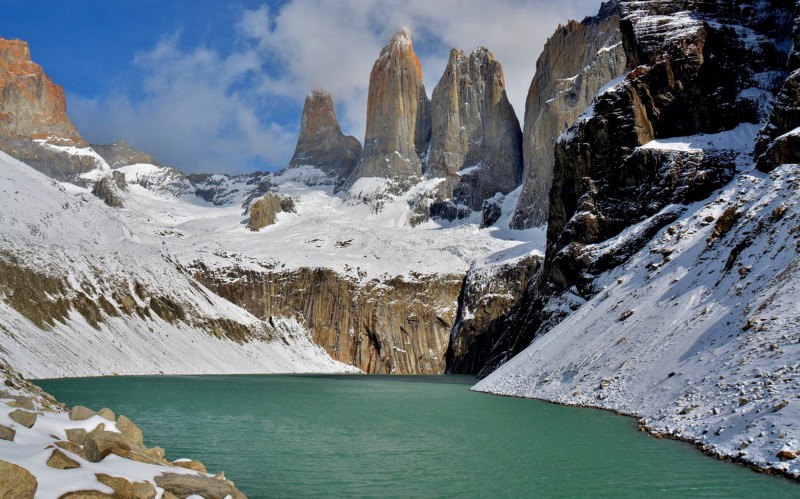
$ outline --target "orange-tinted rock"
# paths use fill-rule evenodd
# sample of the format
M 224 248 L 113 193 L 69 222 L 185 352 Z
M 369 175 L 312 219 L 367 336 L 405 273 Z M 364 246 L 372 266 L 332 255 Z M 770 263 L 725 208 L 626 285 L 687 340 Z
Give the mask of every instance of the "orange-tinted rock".
M 343 135 L 335 111 L 331 94 L 325 91 L 318 90 L 309 94 L 305 101 L 301 122 L 301 128 L 295 152 L 286 170 L 306 165 L 314 166 L 327 174 L 334 183 L 345 180 L 352 172 L 361 157 L 361 144 L 355 137 Z
M 401 189 L 414 179 L 423 175 L 421 158 L 426 152 L 431 133 L 430 104 L 424 88 L 420 61 L 413 48 L 409 32 L 404 29 L 394 35 L 390 41 L 382 50 L 371 71 L 368 98 L 366 131 L 363 154 L 358 165 L 348 180 L 348 187 L 363 177 L 378 177 L 389 178 L 397 182 Z
M 30 139 L 46 139 L 52 137 L 59 139 L 55 142 L 73 145 L 82 145 L 86 144 L 66 114 L 66 103 L 63 88 L 52 81 L 38 64 L 32 62 L 27 42 L 17 40 L 7 40 L 0 38 L 0 135 L 7 138 Z

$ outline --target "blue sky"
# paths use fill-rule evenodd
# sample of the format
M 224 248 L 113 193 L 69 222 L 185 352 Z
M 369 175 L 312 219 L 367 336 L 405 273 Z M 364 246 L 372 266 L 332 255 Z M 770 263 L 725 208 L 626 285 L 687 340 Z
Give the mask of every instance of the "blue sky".
M 523 114 L 524 99 L 543 43 L 560 22 L 596 13 L 599 0 L 563 0 L 557 3 L 541 0 L 330 0 L 232 1 L 204 0 L 182 1 L 130 0 L 5 0 L 0 18 L 0 37 L 25 39 L 30 44 L 32 57 L 66 91 L 69 115 L 86 139 L 93 143 L 106 143 L 123 138 L 165 163 L 187 171 L 240 172 L 280 169 L 289 161 L 296 141 L 303 98 L 316 87 L 332 91 L 343 130 L 363 141 L 369 71 L 382 46 L 399 27 L 410 27 L 421 62 L 429 96 L 442 73 L 451 45 L 468 51 L 485 44 L 504 66 L 509 96 L 520 118 Z

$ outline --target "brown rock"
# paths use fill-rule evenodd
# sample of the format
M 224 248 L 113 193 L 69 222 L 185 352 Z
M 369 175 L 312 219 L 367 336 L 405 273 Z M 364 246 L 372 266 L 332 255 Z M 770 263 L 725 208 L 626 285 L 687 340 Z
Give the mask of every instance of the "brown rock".
M 82 145 L 86 144 L 66 114 L 66 103 L 63 88 L 53 83 L 40 66 L 32 61 L 27 43 L 19 40 L 7 40 L 0 38 L 0 136 L 27 139 L 45 139 L 56 136 L 62 143 L 73 145 Z
M 66 432 L 67 440 L 76 444 L 80 445 L 84 445 L 87 433 L 86 429 L 80 428 L 74 429 L 67 429 Z
M 331 94 L 322 90 L 317 90 L 310 93 L 306 98 L 302 115 L 300 133 L 294 154 L 285 171 L 304 165 L 311 165 L 328 174 L 331 182 L 338 184 L 346 180 L 358 163 L 361 156 L 361 144 L 355 137 L 343 135 L 335 111 Z
M 0 497 L 11 499 L 32 499 L 38 487 L 38 483 L 36 479 L 30 472 L 23 468 L 14 464 L 0 460 Z
M 10 441 L 14 440 L 16 434 L 16 430 L 7 426 L 0 424 L 0 439 Z
M 155 478 L 156 485 L 172 493 L 178 497 L 183 498 L 193 494 L 200 495 L 207 499 L 223 499 L 229 495 L 236 499 L 246 499 L 246 496 L 239 491 L 229 482 L 215 479 L 210 477 L 188 474 L 166 473 Z
M 82 447 L 76 443 L 69 441 L 57 441 L 53 443 L 60 448 L 68 451 L 79 456 L 84 459 L 86 459 L 85 453 Z
M 88 461 L 93 462 L 99 462 L 109 454 L 119 451 L 131 451 L 132 447 L 132 443 L 123 435 L 119 433 L 95 430 L 87 434 L 84 449 Z
M 116 425 L 117 429 L 134 445 L 140 448 L 144 448 L 143 437 L 142 431 L 130 419 L 123 415 L 120 415 Z
M 100 416 L 112 422 L 114 422 L 116 419 L 115 413 L 110 409 L 106 408 L 102 408 L 98 413 Z
M 79 468 L 80 464 L 73 459 L 65 455 L 62 451 L 58 449 L 54 449 L 50 457 L 47 462 L 47 465 L 52 468 L 59 469 L 70 469 Z
M 97 499 L 106 498 L 117 499 L 115 495 L 110 495 L 99 491 L 91 490 L 85 490 L 81 491 L 70 492 L 65 494 L 59 497 L 59 499 Z
M 420 158 L 425 154 L 430 138 L 431 129 L 430 118 L 430 104 L 425 91 L 419 59 L 414 51 L 409 31 L 404 29 L 394 35 L 381 52 L 371 71 L 368 96 L 366 132 L 362 157 L 346 184 L 348 189 L 361 177 L 380 177 L 392 179 L 398 183 L 400 190 L 404 190 L 414 179 L 422 175 L 422 164 Z
M 29 412 L 21 409 L 17 409 L 9 414 L 9 417 L 14 421 L 28 428 L 30 428 L 35 424 L 37 417 L 36 413 Z
M 196 471 L 203 473 L 207 473 L 207 469 L 201 462 L 192 460 L 180 461 L 172 461 L 171 464 L 175 466 Z
M 98 414 L 96 412 L 83 406 L 77 405 L 72 408 L 69 412 L 69 418 L 71 421 L 75 421 L 86 420 Z
M 786 461 L 796 459 L 800 453 L 795 450 L 784 449 L 777 453 L 777 457 L 782 461 Z
M 276 194 L 272 192 L 268 192 L 267 194 L 253 202 L 250 206 L 249 210 L 250 214 L 250 220 L 246 226 L 251 230 L 258 231 L 264 227 L 274 224 L 276 220 L 277 213 L 286 212 L 295 212 L 294 202 L 291 197 Z
M 34 400 L 30 397 L 20 396 L 11 396 L 14 400 L 6 404 L 11 407 L 15 407 L 30 410 L 35 410 Z
M 120 477 L 116 477 L 99 473 L 95 475 L 98 481 L 114 489 L 114 497 L 130 499 L 152 499 L 156 497 L 157 493 L 155 488 L 151 482 L 136 482 L 132 483 Z

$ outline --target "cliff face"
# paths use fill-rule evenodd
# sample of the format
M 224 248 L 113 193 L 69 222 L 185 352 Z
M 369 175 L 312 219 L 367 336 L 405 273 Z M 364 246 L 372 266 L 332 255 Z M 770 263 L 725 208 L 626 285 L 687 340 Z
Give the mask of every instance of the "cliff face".
M 363 152 L 360 162 L 347 181 L 347 188 L 353 186 L 358 179 L 365 177 L 381 177 L 393 180 L 402 188 L 411 184 L 422 175 L 422 158 L 426 153 L 431 131 L 430 104 L 423 85 L 421 64 L 413 48 L 409 32 L 403 30 L 394 35 L 383 49 L 371 72 L 368 96 L 366 132 Z
M 134 148 L 124 140 L 120 140 L 111 144 L 103 145 L 91 145 L 92 149 L 100 155 L 108 164 L 113 169 L 136 164 L 145 164 L 158 165 L 158 163 L 152 155 L 139 151 Z
M 343 135 L 339 125 L 330 93 L 318 90 L 311 93 L 306 98 L 302 115 L 300 133 L 294 154 L 286 170 L 295 169 L 305 165 L 309 165 L 319 169 L 329 176 L 333 183 L 339 185 L 347 179 L 361 158 L 361 144 L 355 137 Z
M 474 210 L 480 210 L 483 201 L 498 192 L 506 194 L 519 185 L 522 169 L 520 125 L 506 95 L 502 68 L 488 49 L 481 47 L 467 56 L 461 51 L 453 49 L 444 73 L 432 94 L 432 133 L 427 174 L 432 177 L 444 177 L 448 178 L 445 197 L 451 197 Z
M 97 159 L 91 154 L 66 154 L 55 146 L 76 146 L 84 149 L 87 145 L 66 114 L 66 103 L 63 89 L 49 78 L 38 64 L 32 62 L 27 43 L 17 40 L 7 40 L 0 38 L 0 150 L 24 162 L 51 177 L 61 180 L 74 180 L 79 174 L 97 168 Z
M 34 140 L 53 138 L 59 142 L 71 145 L 86 145 L 84 141 L 66 114 L 66 104 L 63 88 L 55 84 L 44 72 L 40 66 L 32 61 L 27 43 L 19 40 L 6 40 L 0 38 L 0 135 L 9 138 Z
M 732 179 L 738 165 L 748 157 L 740 142 L 748 140 L 749 130 L 764 117 L 760 99 L 776 93 L 781 83 L 773 76 L 784 72 L 791 14 L 791 2 L 754 3 L 740 9 L 726 3 L 688 2 L 621 2 L 611 5 L 619 15 L 624 51 L 633 68 L 620 82 L 596 96 L 591 108 L 556 141 L 553 185 L 549 201 L 546 257 L 534 284 L 525 292 L 522 308 L 526 311 L 494 346 L 490 361 L 484 367 L 484 374 L 526 347 L 534 336 L 544 333 L 595 293 L 595 277 L 623 263 L 661 229 L 683 213 L 682 205 L 703 199 Z M 724 132 L 740 138 L 698 147 L 672 147 L 669 137 L 684 137 L 683 143 L 697 142 L 696 134 L 718 134 Z M 615 239 L 614 245 L 601 242 Z
M 606 4 L 597 17 L 586 18 L 583 22 L 571 21 L 564 26 L 560 26 L 548 40 L 536 64 L 536 71 L 526 99 L 525 122 L 523 141 L 524 175 L 523 188 L 511 224 L 513 228 L 520 229 L 546 225 L 549 207 L 549 195 L 553 177 L 555 141 L 560 134 L 579 117 L 602 87 L 624 73 L 627 63 L 619 25 L 619 16 L 615 9 Z
M 462 282 L 461 276 L 439 275 L 410 278 L 396 277 L 385 280 L 375 279 L 359 283 L 342 276 L 331 270 L 305 268 L 290 272 L 267 272 L 259 273 L 237 269 L 213 272 L 198 263 L 195 274 L 197 279 L 216 293 L 260 318 L 271 321 L 275 318 L 295 318 L 311 332 L 314 343 L 324 348 L 332 358 L 359 368 L 368 373 L 423 374 L 442 374 L 445 370 L 445 356 L 451 329 L 456 317 L 457 302 Z

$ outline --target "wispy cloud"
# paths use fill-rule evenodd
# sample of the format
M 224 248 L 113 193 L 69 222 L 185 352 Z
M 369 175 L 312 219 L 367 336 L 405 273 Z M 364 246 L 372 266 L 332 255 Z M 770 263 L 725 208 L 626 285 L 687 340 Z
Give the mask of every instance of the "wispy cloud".
M 504 66 L 508 94 L 520 118 L 524 112 L 524 102 L 538 55 L 545 41 L 559 23 L 592 14 L 600 4 L 598 0 L 563 0 L 559 2 L 511 0 L 477 0 L 469 2 L 454 0 L 408 0 L 402 3 L 389 0 L 291 0 L 276 11 L 266 6 L 243 12 L 235 30 L 239 37 L 234 51 L 225 55 L 204 46 L 181 51 L 178 33 L 165 37 L 156 46 L 135 56 L 134 63 L 143 73 L 144 98 L 136 100 L 121 92 L 101 98 L 70 97 L 70 113 L 84 133 L 94 140 L 109 141 L 123 137 L 164 161 L 192 170 L 229 171 L 252 169 L 255 163 L 278 169 L 287 162 L 293 150 L 299 116 L 284 117 L 288 101 L 295 110 L 310 89 L 325 88 L 333 93 L 344 130 L 362 140 L 365 126 L 368 78 L 373 63 L 385 41 L 401 26 L 409 27 L 422 62 L 425 82 L 429 96 L 443 71 L 451 46 L 469 51 L 480 45 L 487 46 Z

